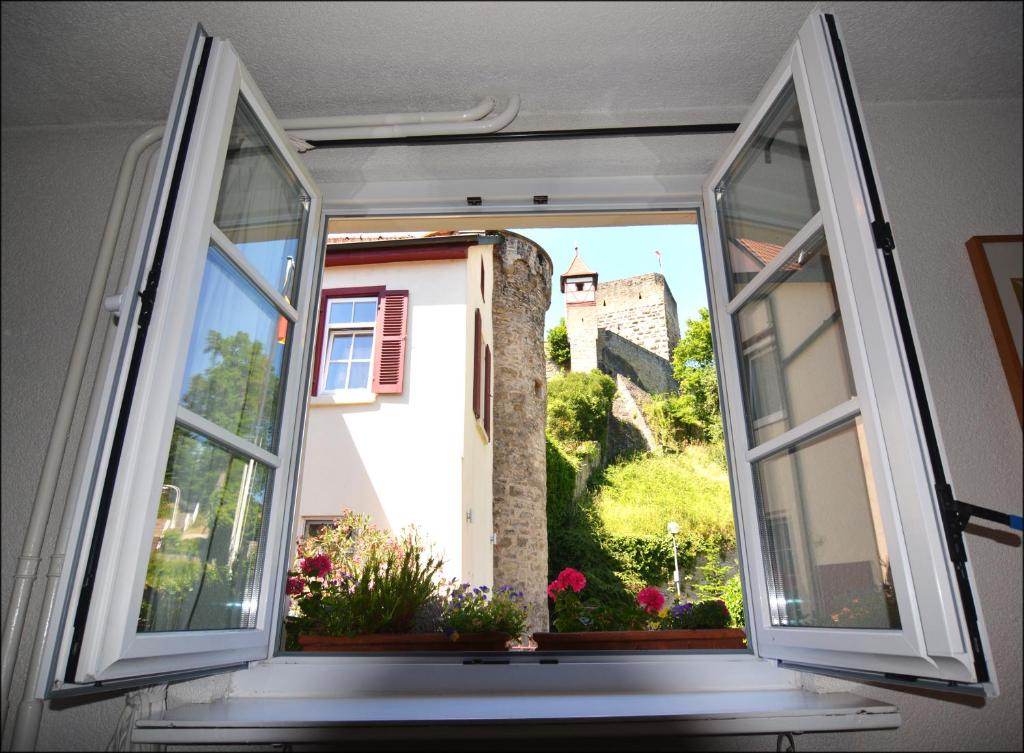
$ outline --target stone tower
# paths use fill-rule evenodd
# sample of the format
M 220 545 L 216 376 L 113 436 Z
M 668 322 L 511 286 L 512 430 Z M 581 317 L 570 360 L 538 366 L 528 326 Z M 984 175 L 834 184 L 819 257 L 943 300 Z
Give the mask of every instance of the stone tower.
M 529 632 L 548 630 L 547 594 L 546 449 L 545 444 L 546 396 L 544 317 L 550 301 L 553 264 L 545 251 L 530 240 L 509 231 L 500 231 L 503 240 L 494 247 L 492 314 L 495 370 L 493 377 L 493 472 L 494 586 L 509 585 L 523 591 L 530 610 Z
M 577 245 L 574 257 L 568 269 L 560 277 L 560 290 L 565 295 L 566 311 L 565 319 L 571 354 L 570 369 L 577 372 L 586 372 L 599 367 L 598 311 L 596 305 L 598 275 L 590 270 L 579 255 L 579 250 Z

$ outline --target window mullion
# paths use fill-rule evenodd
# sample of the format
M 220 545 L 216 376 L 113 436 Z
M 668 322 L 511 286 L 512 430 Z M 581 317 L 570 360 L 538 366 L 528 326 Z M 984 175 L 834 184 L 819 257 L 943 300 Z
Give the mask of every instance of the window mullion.
M 224 429 L 218 425 L 184 407 L 179 405 L 176 413 L 177 423 L 211 438 L 229 449 L 254 459 L 268 466 L 273 469 L 277 469 L 281 463 L 280 457 L 268 452 L 257 445 Z
M 727 312 L 732 316 L 766 284 L 788 261 L 806 245 L 817 232 L 823 228 L 823 219 L 820 210 L 803 226 L 797 234 L 790 239 L 774 259 L 757 273 L 750 281 L 727 305 Z
M 219 249 L 244 276 L 265 296 L 270 300 L 280 313 L 292 322 L 297 320 L 298 314 L 295 309 L 281 293 L 271 288 L 261 274 L 256 271 L 233 242 L 215 225 L 211 225 L 211 237 Z
M 836 406 L 769 440 L 747 450 L 745 460 L 749 463 L 754 463 L 785 448 L 796 444 L 812 436 L 848 420 L 861 412 L 860 401 L 855 397 Z

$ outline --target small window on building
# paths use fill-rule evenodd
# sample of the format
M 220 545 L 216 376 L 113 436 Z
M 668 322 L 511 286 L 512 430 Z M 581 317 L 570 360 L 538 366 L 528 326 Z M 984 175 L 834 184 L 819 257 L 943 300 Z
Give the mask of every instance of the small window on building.
M 303 537 L 309 537 L 318 535 L 324 529 L 335 525 L 337 519 L 333 518 L 322 518 L 318 519 L 306 519 L 304 522 Z
M 370 388 L 374 336 L 377 314 L 378 298 L 368 298 L 344 298 L 329 300 L 324 326 L 325 331 L 320 393 L 332 393 L 347 390 Z

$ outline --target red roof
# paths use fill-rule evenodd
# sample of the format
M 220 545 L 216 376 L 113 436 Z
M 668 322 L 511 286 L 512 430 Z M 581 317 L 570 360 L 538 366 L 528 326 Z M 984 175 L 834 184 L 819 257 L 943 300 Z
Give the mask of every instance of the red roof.
M 763 266 L 770 264 L 779 254 L 785 246 L 781 245 L 748 239 L 733 239 L 733 244 L 739 247 L 744 252 L 751 256 Z M 786 271 L 794 271 L 800 268 L 793 260 L 783 265 L 782 269 Z

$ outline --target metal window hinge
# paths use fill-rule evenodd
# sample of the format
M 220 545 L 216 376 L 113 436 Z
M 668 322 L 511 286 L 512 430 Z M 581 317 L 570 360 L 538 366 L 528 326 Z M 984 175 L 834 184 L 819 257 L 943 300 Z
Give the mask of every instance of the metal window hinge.
M 894 250 L 895 245 L 891 227 L 889 223 L 883 220 L 874 220 L 871 224 L 873 234 L 876 247 L 883 251 L 884 253 L 889 254 Z
M 966 554 L 961 535 L 972 517 L 976 517 L 1000 524 L 1016 530 L 1024 530 L 1024 517 L 1017 515 L 1012 515 L 967 503 L 954 499 L 950 484 L 936 484 L 936 489 L 951 550 L 950 555 L 955 562 L 966 562 Z

